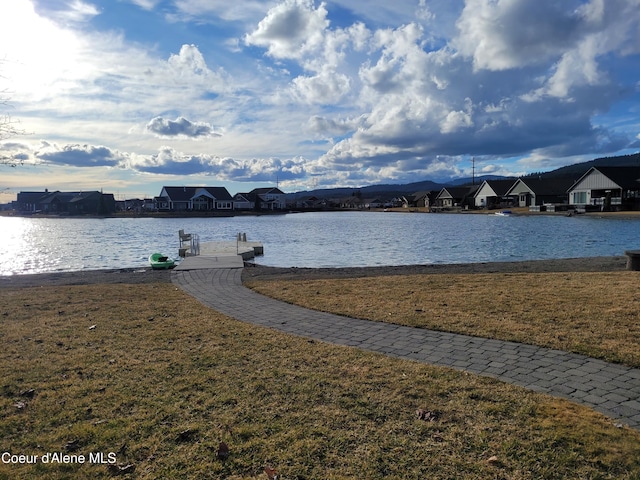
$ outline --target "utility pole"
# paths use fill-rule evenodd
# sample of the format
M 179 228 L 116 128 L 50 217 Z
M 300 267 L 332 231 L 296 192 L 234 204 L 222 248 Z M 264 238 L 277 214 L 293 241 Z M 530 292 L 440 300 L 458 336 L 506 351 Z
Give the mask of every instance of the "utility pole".
M 475 186 L 475 157 L 472 157 L 472 185 Z

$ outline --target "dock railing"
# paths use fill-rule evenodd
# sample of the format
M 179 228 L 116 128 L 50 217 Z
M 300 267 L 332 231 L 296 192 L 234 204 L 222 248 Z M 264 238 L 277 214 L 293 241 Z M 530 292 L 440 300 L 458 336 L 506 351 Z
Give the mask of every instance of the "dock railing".
M 191 234 L 190 251 L 192 256 L 193 255 L 200 255 L 200 244 L 199 235 L 197 234 Z
M 200 255 L 200 242 L 198 234 L 192 234 L 186 233 L 181 229 L 179 232 L 179 239 L 180 243 L 179 254 L 182 258 L 183 257 L 187 256 L 187 250 L 189 250 L 188 255 L 191 256 Z

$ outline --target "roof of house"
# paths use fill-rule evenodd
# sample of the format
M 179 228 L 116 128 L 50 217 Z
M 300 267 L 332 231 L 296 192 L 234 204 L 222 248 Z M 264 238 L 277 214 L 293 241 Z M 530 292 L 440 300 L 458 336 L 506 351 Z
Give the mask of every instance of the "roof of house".
M 35 192 L 31 191 L 25 192 L 24 191 L 17 194 L 17 201 L 24 203 L 35 203 L 41 198 L 50 193 L 48 191 L 42 192 Z
M 277 188 L 273 187 L 266 187 L 264 188 L 257 188 L 247 193 L 240 193 L 237 195 L 241 195 L 250 200 L 255 202 L 256 197 L 259 195 L 265 195 L 269 194 L 280 195 L 284 195 L 286 194 Z
M 454 187 L 444 187 L 438 194 L 439 198 L 442 194 L 445 190 L 452 198 L 457 199 L 463 199 L 474 194 L 480 186 L 476 185 L 469 187 L 470 186 Z
M 273 194 L 284 195 L 284 191 L 283 193 L 279 188 L 271 187 L 266 187 L 264 188 L 258 188 L 254 189 L 249 193 L 252 194 L 264 195 L 267 194 Z
M 632 190 L 636 190 L 640 188 L 640 167 L 630 166 L 622 166 L 618 167 L 614 166 L 603 166 L 601 167 L 592 167 L 579 179 L 569 187 L 569 191 L 580 183 L 580 182 L 594 171 L 598 171 L 599 172 L 624 189 Z
M 560 195 L 564 195 L 572 184 L 574 182 L 567 178 L 554 178 L 532 177 L 524 177 L 515 181 L 507 193 L 514 193 L 512 191 L 516 185 L 520 182 L 527 186 L 529 189 L 537 195 L 545 196 Z
M 56 191 L 54 192 L 45 193 L 37 202 L 43 204 L 51 203 L 55 201 L 59 201 L 65 203 L 74 203 L 79 202 L 96 195 L 96 194 L 100 195 L 100 192 L 96 191 L 76 192 L 64 192 Z
M 494 191 L 496 195 L 500 196 L 504 196 L 516 182 L 516 179 L 505 179 L 503 180 L 487 180 L 483 183 L 485 183 Z
M 185 186 L 177 187 L 166 186 L 162 188 L 173 202 L 180 201 L 186 202 L 192 199 L 198 190 L 204 189 L 217 200 L 233 200 L 231 196 L 225 187 L 189 187 Z

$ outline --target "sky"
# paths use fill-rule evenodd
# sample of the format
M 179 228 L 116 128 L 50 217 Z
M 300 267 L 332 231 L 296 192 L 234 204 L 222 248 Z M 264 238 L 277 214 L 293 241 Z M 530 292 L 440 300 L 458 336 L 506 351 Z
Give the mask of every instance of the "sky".
M 0 3 L 0 125 L 0 202 L 12 201 L 20 190 L 103 190 L 121 199 L 159 196 L 162 186 L 226 186 L 231 195 L 277 184 L 285 193 L 323 188 L 432 180 L 440 182 L 471 175 L 474 161 L 476 174 L 517 175 L 551 170 L 567 164 L 640 151 L 640 0 L 325 0 L 243 0 L 13 0 Z M 8 134 L 7 123 L 19 134 Z

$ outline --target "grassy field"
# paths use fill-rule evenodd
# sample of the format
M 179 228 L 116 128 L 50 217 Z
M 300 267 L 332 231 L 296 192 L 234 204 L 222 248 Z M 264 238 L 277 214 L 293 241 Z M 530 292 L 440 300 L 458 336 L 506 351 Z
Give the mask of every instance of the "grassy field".
M 640 432 L 623 427 L 589 409 L 485 378 L 352 349 L 315 342 L 240 323 L 208 309 L 170 284 L 98 285 L 0 289 L 0 321 L 2 387 L 0 397 L 0 450 L 15 455 L 38 455 L 37 464 L 0 463 L 0 479 L 110 478 L 115 475 L 139 479 L 188 478 L 266 479 L 275 477 L 265 467 L 273 468 L 281 479 L 566 479 L 640 478 Z M 43 463 L 42 456 L 56 452 L 75 456 L 69 464 Z M 115 465 L 77 462 L 81 457 L 100 452 Z M 384 279 L 371 279 L 379 282 L 369 297 L 389 297 Z M 385 309 L 398 318 L 400 297 Z M 303 286 L 289 285 L 286 291 L 308 296 Z M 429 308 L 429 304 L 412 305 L 412 311 Z
M 580 353 L 609 361 L 640 368 L 640 272 L 623 271 L 619 272 L 516 273 L 459 275 L 412 275 L 304 281 L 272 281 L 248 284 L 257 291 L 282 300 L 315 309 L 360 318 L 526 343 Z

